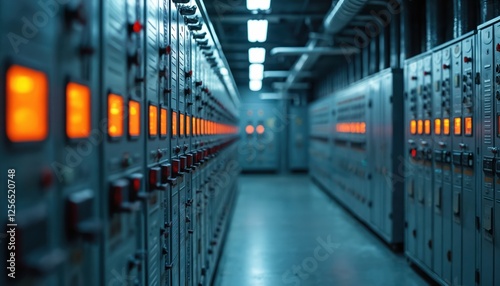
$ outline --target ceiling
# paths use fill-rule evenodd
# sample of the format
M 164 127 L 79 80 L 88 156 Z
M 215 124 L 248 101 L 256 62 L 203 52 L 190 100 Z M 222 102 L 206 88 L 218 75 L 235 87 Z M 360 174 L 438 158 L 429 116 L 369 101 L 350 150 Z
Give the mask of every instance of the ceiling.
M 219 0 L 205 2 L 206 7 L 222 46 L 223 50 L 240 91 L 247 91 L 249 82 L 249 68 L 248 49 L 252 47 L 266 47 L 266 60 L 264 64 L 265 71 L 287 71 L 291 68 L 298 58 L 297 56 L 270 56 L 271 49 L 277 47 L 304 47 L 309 38 L 309 33 L 319 31 L 324 17 L 332 5 L 332 1 L 324 0 L 271 0 L 271 10 L 254 14 L 246 8 L 246 0 Z M 267 41 L 263 43 L 249 43 L 247 35 L 247 23 L 248 19 L 267 19 L 269 23 Z M 283 82 L 286 78 L 269 78 L 263 80 L 263 90 L 271 90 L 272 82 Z

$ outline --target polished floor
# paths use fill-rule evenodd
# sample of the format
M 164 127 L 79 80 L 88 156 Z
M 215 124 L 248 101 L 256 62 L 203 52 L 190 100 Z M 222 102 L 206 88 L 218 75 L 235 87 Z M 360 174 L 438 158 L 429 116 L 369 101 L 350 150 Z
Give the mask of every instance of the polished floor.
M 305 175 L 280 176 L 276 175 L 247 175 L 240 178 L 240 191 L 234 214 L 214 285 L 219 286 L 247 286 L 312 285 L 381 285 L 385 286 L 428 285 L 407 263 L 403 255 L 393 253 L 384 243 L 326 195 Z

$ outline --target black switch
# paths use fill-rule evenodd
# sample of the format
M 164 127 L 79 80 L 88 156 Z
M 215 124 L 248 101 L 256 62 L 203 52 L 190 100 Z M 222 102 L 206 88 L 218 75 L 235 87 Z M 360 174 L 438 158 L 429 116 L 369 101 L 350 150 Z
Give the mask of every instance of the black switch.
M 424 152 L 425 156 L 425 160 L 430 161 L 432 161 L 433 155 L 433 153 L 431 149 L 425 149 Z
M 464 152 L 462 156 L 462 165 L 466 167 L 473 167 L 474 165 L 474 160 L 473 153 Z
M 490 174 L 494 172 L 495 170 L 495 161 L 493 157 L 484 157 L 483 160 L 483 171 L 486 173 L 490 173 Z M 497 164 L 500 163 L 500 162 L 497 162 Z M 497 165 L 497 169 L 498 171 L 498 167 Z
M 436 162 L 443 162 L 443 152 L 440 150 L 434 150 L 434 157 Z
M 48 215 L 49 211 L 45 205 L 39 204 L 37 206 L 17 212 L 16 220 L 17 224 L 15 231 L 15 264 L 19 266 L 16 270 L 24 275 L 43 276 L 56 272 L 67 259 L 67 253 L 59 248 L 52 247 L 49 241 L 49 230 Z M 5 230 L 8 232 L 12 231 L 10 226 Z
M 451 162 L 451 152 L 449 151 L 443 151 L 443 156 L 444 162 L 450 164 Z
M 92 242 L 97 241 L 102 228 L 101 224 L 98 220 L 94 218 L 94 213 L 95 195 L 93 191 L 89 189 L 70 194 L 67 199 L 66 206 L 67 213 L 66 217 L 67 221 L 67 229 L 69 238 L 74 239 L 78 237 L 82 237 L 85 240 Z
M 500 161 L 496 161 L 496 165 L 495 163 L 496 168 L 493 170 L 491 171 L 495 171 L 498 176 L 500 176 Z
M 453 152 L 453 164 L 456 165 L 461 165 L 462 163 L 462 153 L 460 152 Z

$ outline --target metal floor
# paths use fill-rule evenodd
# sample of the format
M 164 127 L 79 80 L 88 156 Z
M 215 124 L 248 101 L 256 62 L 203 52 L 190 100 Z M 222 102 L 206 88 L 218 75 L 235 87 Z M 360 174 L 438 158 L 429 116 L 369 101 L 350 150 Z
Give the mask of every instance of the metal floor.
M 248 175 L 240 177 L 240 192 L 214 285 L 219 286 L 241 286 L 316 285 L 381 285 L 385 286 L 428 285 L 416 272 L 409 267 L 402 254 L 394 254 L 384 243 L 326 195 L 305 175 L 278 176 L 274 175 Z

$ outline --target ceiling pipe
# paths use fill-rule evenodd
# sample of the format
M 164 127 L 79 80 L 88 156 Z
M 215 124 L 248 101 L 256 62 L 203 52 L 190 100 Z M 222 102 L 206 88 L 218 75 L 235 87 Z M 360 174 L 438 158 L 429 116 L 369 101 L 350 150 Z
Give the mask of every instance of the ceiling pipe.
M 264 74 L 264 78 L 287 78 L 290 73 L 291 72 L 287 70 L 285 71 L 265 71 Z M 313 73 L 309 72 L 303 72 L 298 75 L 298 76 L 304 78 L 308 78 L 313 77 Z
M 302 82 L 304 83 L 295 83 L 290 86 L 289 89 L 299 90 L 306 90 L 310 88 L 310 84 L 306 82 Z M 274 89 L 281 90 L 286 86 L 286 82 L 276 82 L 272 85 Z
M 368 1 L 369 0 L 341 0 L 337 1 L 333 1 L 331 9 L 325 17 L 323 25 L 326 33 L 328 33 L 332 35 L 342 30 L 359 12 Z M 292 68 L 288 77 L 283 87 L 282 92 L 284 93 L 291 87 L 302 71 L 308 69 L 314 65 L 319 58 L 321 54 L 303 54 Z M 306 46 L 307 49 L 314 50 L 317 46 L 321 46 L 321 40 L 312 38 L 309 41 Z
M 355 53 L 359 53 L 360 50 L 357 48 L 335 48 L 321 47 L 317 47 L 313 49 L 310 49 L 306 47 L 279 47 L 273 48 L 270 52 L 271 56 L 280 55 L 298 55 L 305 54 L 328 55 L 345 55 L 346 53 L 350 54 Z

